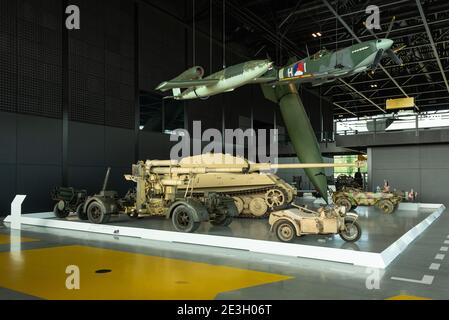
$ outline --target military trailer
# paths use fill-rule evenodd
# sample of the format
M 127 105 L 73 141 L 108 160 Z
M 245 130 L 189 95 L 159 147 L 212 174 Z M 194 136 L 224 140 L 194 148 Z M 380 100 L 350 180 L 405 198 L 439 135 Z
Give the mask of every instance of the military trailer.
M 303 207 L 294 205 L 295 208 L 273 212 L 270 216 L 269 221 L 272 230 L 280 241 L 285 242 L 293 242 L 296 237 L 307 235 L 322 235 L 339 234 L 342 239 L 347 242 L 355 242 L 359 240 L 362 234 L 362 230 L 358 221 L 358 214 L 347 212 L 345 207 L 333 206 L 335 207 L 320 208 L 317 212 Z
M 403 199 L 403 197 L 399 192 L 365 192 L 359 189 L 351 188 L 343 188 L 343 189 L 332 194 L 332 198 L 334 203 L 339 206 L 344 206 L 348 211 L 357 208 L 357 206 L 375 206 L 382 210 L 384 213 L 389 214 L 393 213 L 399 204 Z
M 69 187 L 58 187 L 53 190 L 51 194 L 52 200 L 56 201 L 53 211 L 56 217 L 61 218 L 65 218 L 71 213 L 75 212 L 81 220 L 85 220 L 86 216 L 83 210 L 83 208 L 87 195 L 87 190 L 79 190 Z

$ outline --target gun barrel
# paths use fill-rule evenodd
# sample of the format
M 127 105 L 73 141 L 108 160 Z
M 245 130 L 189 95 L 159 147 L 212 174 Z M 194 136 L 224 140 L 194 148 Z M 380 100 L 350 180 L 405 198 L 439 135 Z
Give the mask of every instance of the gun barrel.
M 112 168 L 108 167 L 106 175 L 104 181 L 102 189 L 102 191 L 106 191 L 107 186 L 109 179 L 111 169 Z
M 251 164 L 250 171 L 268 171 L 276 169 L 298 169 L 321 168 L 326 168 L 349 167 L 354 167 L 359 168 L 364 166 L 364 162 L 358 161 L 354 163 L 314 163 L 280 164 L 271 164 L 267 163 L 259 164 Z
M 151 167 L 150 171 L 155 174 L 194 174 L 217 173 L 241 173 L 263 171 L 267 171 L 279 169 L 296 169 L 319 168 L 351 167 L 359 167 L 363 166 L 364 162 L 356 162 L 354 163 L 316 163 L 294 164 L 273 164 L 265 163 L 242 165 L 222 165 L 200 166 L 198 165 L 181 167 L 177 166 L 173 167 Z

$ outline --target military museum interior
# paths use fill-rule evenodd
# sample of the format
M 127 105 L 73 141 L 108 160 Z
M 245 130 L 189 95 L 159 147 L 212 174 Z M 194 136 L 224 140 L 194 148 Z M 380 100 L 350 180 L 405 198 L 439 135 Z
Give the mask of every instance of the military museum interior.
M 184 0 L 0 0 L 0 300 L 412 300 L 421 299 L 444 300 L 449 298 L 449 219 L 446 207 L 449 203 L 449 2 L 445 0 Z M 248 315 L 269 314 L 270 310 L 256 303 Z M 178 315 L 192 314 L 187 303 Z

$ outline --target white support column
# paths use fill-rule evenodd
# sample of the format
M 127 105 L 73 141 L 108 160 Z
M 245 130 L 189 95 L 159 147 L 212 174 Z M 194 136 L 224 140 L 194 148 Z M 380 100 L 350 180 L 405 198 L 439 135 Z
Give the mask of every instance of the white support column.
M 20 230 L 21 230 L 21 210 L 22 204 L 26 197 L 26 195 L 17 195 L 14 199 L 11 204 L 11 229 Z

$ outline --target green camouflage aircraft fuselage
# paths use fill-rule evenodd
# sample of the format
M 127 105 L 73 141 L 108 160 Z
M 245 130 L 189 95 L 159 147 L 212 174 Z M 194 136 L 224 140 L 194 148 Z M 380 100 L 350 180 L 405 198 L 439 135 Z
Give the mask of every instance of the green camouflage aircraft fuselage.
M 297 83 L 305 83 L 310 82 L 314 85 L 322 84 L 327 82 L 331 82 L 340 77 L 344 77 L 371 69 L 378 58 L 379 60 L 383 51 L 391 48 L 393 41 L 388 39 L 379 39 L 360 43 L 349 47 L 332 52 L 326 50 L 322 50 L 307 58 L 299 61 L 286 67 L 279 69 L 278 74 L 278 84 L 294 82 Z

